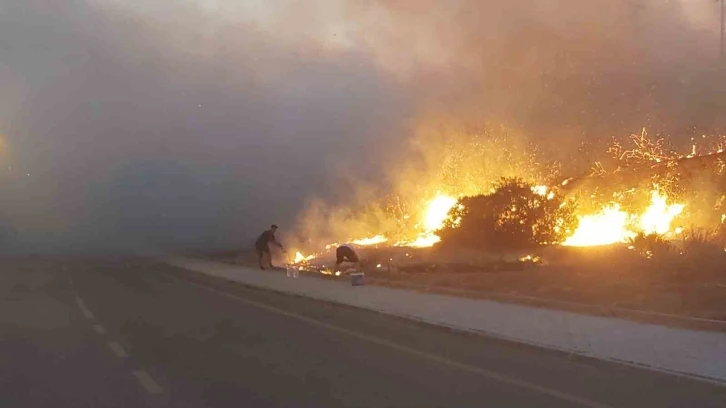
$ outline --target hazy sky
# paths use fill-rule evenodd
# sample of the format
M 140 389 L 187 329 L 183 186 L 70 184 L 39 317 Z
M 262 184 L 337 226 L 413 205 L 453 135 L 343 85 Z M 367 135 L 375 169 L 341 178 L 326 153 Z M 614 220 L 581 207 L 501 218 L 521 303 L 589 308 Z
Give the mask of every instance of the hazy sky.
M 718 56 L 718 16 L 716 3 L 704 0 L 641 1 L 642 9 L 625 0 L 440 1 L 294 0 L 0 0 L 0 221 L 8 247 L 13 239 L 33 248 L 100 248 L 149 242 L 162 245 L 244 246 L 271 222 L 289 226 L 307 196 L 336 197 L 352 179 L 381 180 L 387 162 L 407 160 L 402 147 L 416 122 L 443 112 L 464 122 L 496 117 L 539 138 L 602 136 L 648 126 L 680 135 L 723 127 L 726 93 L 714 59 Z

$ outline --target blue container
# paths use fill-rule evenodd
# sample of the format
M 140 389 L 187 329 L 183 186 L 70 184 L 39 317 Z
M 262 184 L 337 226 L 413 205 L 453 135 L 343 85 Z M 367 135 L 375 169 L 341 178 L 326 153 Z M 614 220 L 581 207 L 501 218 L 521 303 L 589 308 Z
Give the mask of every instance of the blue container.
M 365 274 L 361 272 L 362 273 L 352 273 L 350 274 L 351 278 L 351 282 L 352 286 L 359 286 L 364 285 L 364 278 Z

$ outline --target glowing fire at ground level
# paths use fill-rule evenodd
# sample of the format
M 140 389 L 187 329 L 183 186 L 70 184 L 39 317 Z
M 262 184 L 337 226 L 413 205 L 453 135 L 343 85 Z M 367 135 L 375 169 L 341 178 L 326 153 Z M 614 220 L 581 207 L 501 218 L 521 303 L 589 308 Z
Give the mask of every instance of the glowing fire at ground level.
M 428 248 L 441 241 L 441 238 L 434 232 L 441 228 L 446 220 L 448 219 L 450 210 L 456 205 L 458 199 L 452 196 L 446 195 L 439 192 L 434 198 L 430 200 L 422 217 L 423 231 L 418 233 L 415 238 L 408 240 L 401 240 L 391 243 L 388 238 L 383 235 L 378 235 L 356 239 L 349 240 L 350 243 L 363 247 L 382 245 L 387 245 L 397 247 Z M 306 256 L 298 251 L 295 255 L 293 263 L 296 264 L 309 262 L 317 256 L 314 254 Z M 329 251 L 336 248 L 341 243 L 331 243 L 324 246 L 325 250 Z
M 672 225 L 674 218 L 681 214 L 685 206 L 677 203 L 668 204 L 668 197 L 656 188 L 651 192 L 650 204 L 641 212 L 636 214 L 625 212 L 619 203 L 609 203 L 595 213 L 578 215 L 579 224 L 574 233 L 563 242 L 563 246 L 597 246 L 624 243 L 633 238 L 639 233 L 665 235 L 676 232 Z M 401 247 L 428 248 L 441 241 L 436 232 L 450 216 L 450 210 L 457 204 L 457 198 L 440 193 L 428 202 L 422 216 L 423 231 L 419 232 L 414 239 L 391 242 L 385 235 L 380 235 L 350 240 L 351 243 L 364 247 L 381 245 Z M 297 252 L 293 263 L 304 263 L 313 260 L 318 255 L 307 255 Z M 533 192 L 551 199 L 552 191 L 544 186 L 533 187 Z M 337 247 L 339 243 L 332 243 L 325 246 L 328 251 Z
M 579 217 L 579 226 L 573 235 L 566 239 L 563 245 L 568 246 L 591 246 L 604 245 L 625 242 L 633 238 L 639 233 L 664 235 L 673 232 L 671 223 L 675 217 L 682 213 L 685 205 L 679 204 L 668 204 L 666 196 L 661 194 L 657 189 L 652 191 L 650 205 L 640 214 L 631 214 L 623 211 L 618 203 L 613 203 L 607 206 L 597 213 Z
M 534 214 L 543 209 L 551 213 L 542 224 L 536 226 L 538 232 L 552 228 L 552 233 L 543 237 L 539 244 L 556 243 L 580 247 L 609 245 L 638 240 L 640 235 L 658 234 L 657 238 L 686 240 L 688 233 L 683 227 L 686 222 L 691 229 L 713 230 L 712 240 L 726 239 L 726 195 L 726 152 L 726 135 L 707 137 L 697 143 L 693 139 L 687 154 L 678 153 L 679 148 L 665 138 L 651 139 L 644 128 L 641 134 L 632 134 L 628 139 L 614 138 L 606 151 L 608 157 L 599 157 L 586 174 L 567 178 L 557 184 L 529 186 L 537 198 L 520 189 L 525 183 L 505 192 L 501 198 L 513 193 L 520 194 L 518 204 L 535 208 Z M 437 154 L 432 156 L 433 172 L 424 174 L 413 172 L 399 190 L 395 185 L 393 192 L 413 195 L 396 202 L 390 212 L 386 209 L 386 229 L 357 229 L 365 234 L 370 231 L 370 237 L 348 241 L 361 246 L 412 247 L 429 248 L 442 240 L 439 235 L 442 226 L 463 228 L 473 224 L 461 225 L 461 219 L 451 220 L 452 212 L 463 219 L 467 213 L 460 199 L 497 193 L 495 179 L 517 177 L 527 181 L 553 180 L 564 175 L 560 166 L 541 165 L 543 157 L 524 149 L 524 153 L 515 152 L 511 147 L 523 147 L 508 138 L 508 129 L 502 134 L 495 132 L 446 134 L 445 143 L 431 145 Z M 512 204 L 504 221 L 528 223 L 540 215 L 531 215 Z M 467 239 L 477 239 L 476 225 Z M 667 195 L 678 191 L 678 202 Z M 603 198 L 603 193 L 617 191 L 611 197 Z M 339 244 L 329 244 L 324 249 L 329 251 Z M 422 193 L 428 193 L 427 199 L 418 200 Z M 559 194 L 566 191 L 570 197 L 565 199 Z M 301 255 L 298 259 L 308 260 L 313 258 Z M 325 254 L 322 249 L 315 257 Z

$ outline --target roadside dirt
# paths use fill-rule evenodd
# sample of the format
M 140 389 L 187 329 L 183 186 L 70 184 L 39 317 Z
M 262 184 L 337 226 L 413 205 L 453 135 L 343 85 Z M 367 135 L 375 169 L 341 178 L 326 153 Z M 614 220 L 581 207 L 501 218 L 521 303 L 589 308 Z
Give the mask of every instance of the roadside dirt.
M 642 259 L 621 248 L 583 249 L 558 249 L 534 256 L 538 263 L 529 260 L 521 261 L 522 254 L 497 255 L 454 253 L 441 254 L 433 251 L 389 249 L 366 249 L 364 268 L 367 283 L 419 291 L 534 305 L 600 315 L 616 316 L 658 323 L 697 328 L 726 330 L 726 268 L 713 267 L 706 272 L 683 273 L 676 264 Z M 254 254 L 238 252 L 204 256 L 211 260 L 253 266 L 257 266 Z M 328 279 L 347 278 L 324 275 L 315 270 L 302 273 Z M 335 262 L 329 259 L 320 258 L 310 269 Z

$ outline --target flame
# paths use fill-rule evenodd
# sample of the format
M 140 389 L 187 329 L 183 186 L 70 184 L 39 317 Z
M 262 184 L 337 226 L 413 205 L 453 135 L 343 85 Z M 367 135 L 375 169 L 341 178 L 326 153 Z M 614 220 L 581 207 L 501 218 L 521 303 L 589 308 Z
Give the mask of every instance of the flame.
M 668 204 L 666 195 L 659 192 L 657 188 L 652 191 L 650 204 L 640 215 L 630 214 L 620 208 L 620 204 L 614 203 L 607 206 L 597 213 L 580 217 L 578 229 L 562 244 L 568 246 L 588 246 L 607 245 L 626 241 L 636 236 L 637 232 L 664 234 L 671 232 L 671 225 L 674 218 L 682 213 L 685 206 L 681 204 Z
M 545 185 L 536 185 L 538 186 L 533 186 L 531 189 L 532 192 L 541 196 L 546 197 L 547 200 L 552 200 L 555 196 L 555 192 Z
M 519 260 L 521 262 L 528 262 L 539 263 L 541 259 L 539 256 L 535 255 L 525 255 L 527 256 L 520 257 Z
M 295 254 L 294 262 L 292 263 L 299 264 L 297 263 L 307 262 L 311 260 L 315 257 L 314 255 L 304 256 L 301 252 L 297 251 Z
M 438 193 L 429 203 L 424 216 L 424 225 L 426 232 L 432 232 L 442 228 L 446 219 L 449 217 L 449 212 L 458 201 L 455 197 L 450 196 Z
M 549 189 L 548 186 L 544 185 L 540 185 L 536 186 L 533 186 L 530 190 L 536 194 L 543 196 L 547 195 L 548 189 Z
M 629 219 L 628 214 L 621 210 L 619 204 L 614 204 L 603 209 L 598 213 L 580 217 L 578 229 L 570 237 L 566 239 L 563 245 L 568 246 L 591 246 L 606 245 L 618 242 L 623 242 L 635 235 L 627 230 L 627 226 Z
M 592 161 L 591 173 L 567 178 L 560 164 L 544 165 L 539 163 L 551 162 L 537 150 L 537 146 L 520 143 L 518 132 L 502 127 L 473 133 L 457 128 L 432 131 L 424 127 L 421 142 L 415 145 L 434 166 L 421 168 L 399 168 L 390 192 L 372 207 L 374 212 L 367 214 L 369 206 L 359 212 L 346 207 L 334 214 L 321 210 L 312 214 L 336 227 L 317 235 L 316 243 L 321 239 L 340 239 L 338 226 L 350 221 L 346 226 L 349 242 L 363 246 L 430 247 L 441 241 L 438 232 L 448 222 L 455 224 L 460 220 L 448 218 L 462 196 L 474 196 L 494 192 L 495 181 L 501 177 L 519 177 L 532 186 L 533 194 L 554 201 L 561 191 L 566 197 L 575 192 L 572 200 L 562 200 L 561 208 L 575 202 L 579 226 L 563 244 L 571 246 L 592 246 L 626 242 L 640 233 L 656 233 L 671 238 L 678 233 L 680 226 L 672 225 L 675 218 L 682 214 L 686 203 L 697 214 L 697 202 L 674 203 L 664 192 L 677 189 L 679 181 L 670 175 L 677 167 L 679 160 L 722 152 L 726 149 L 726 135 L 708 141 L 694 140 L 679 152 L 667 139 L 649 137 L 645 130 L 628 138 L 614 139 L 606 152 L 608 157 L 598 157 L 599 161 Z M 641 190 L 624 183 L 623 190 L 611 197 L 603 195 L 617 185 L 609 185 L 605 188 L 592 190 L 588 183 L 580 183 L 594 176 L 602 176 L 597 185 L 629 166 L 635 169 L 668 169 L 663 179 L 660 174 L 650 179 L 665 188 Z M 634 197 L 647 199 L 641 207 L 632 208 Z M 310 222 L 310 235 L 316 235 L 319 223 Z M 338 241 L 324 246 L 329 252 L 339 246 Z M 321 257 L 327 252 L 321 249 L 314 256 Z M 721 218 L 721 224 L 726 223 L 725 213 Z M 594 209 L 587 213 L 583 208 Z
M 442 240 L 435 232 L 443 227 L 446 220 L 449 219 L 449 213 L 459 200 L 457 198 L 437 192 L 437 195 L 429 202 L 423 215 L 423 223 L 424 231 L 418 234 L 416 238 L 412 240 L 404 240 L 396 242 L 393 246 L 404 247 L 425 248 L 430 247 Z
M 412 239 L 406 239 L 395 242 L 392 246 L 401 247 L 408 247 L 421 248 L 430 247 L 442 240 L 435 232 L 443 227 L 445 222 L 449 217 L 449 212 L 456 204 L 458 200 L 456 197 L 437 192 L 436 196 L 427 203 L 425 211 L 423 211 L 420 224 L 424 228 Z M 380 234 L 372 237 L 353 240 L 350 242 L 363 246 L 382 244 L 388 242 L 388 238 Z M 331 249 L 339 244 L 329 244 L 324 248 Z
M 437 243 L 441 241 L 441 238 L 433 232 L 425 233 L 420 235 L 415 239 L 411 241 L 400 241 L 395 243 L 394 246 L 401 247 L 425 248 L 430 247 Z
M 658 234 L 665 234 L 670 231 L 670 226 L 672 221 L 676 216 L 681 214 L 684 208 L 684 204 L 676 204 L 668 205 L 666 196 L 661 194 L 655 189 L 651 195 L 651 204 L 646 210 L 640 218 L 640 226 L 643 232 L 647 234 L 655 233 Z
M 376 235 L 372 237 L 371 237 L 354 240 L 351 241 L 351 243 L 356 244 L 362 246 L 367 246 L 379 244 L 384 243 L 388 241 L 388 238 L 382 235 Z

